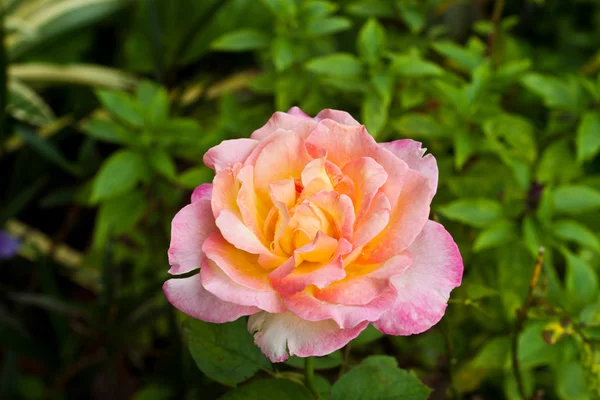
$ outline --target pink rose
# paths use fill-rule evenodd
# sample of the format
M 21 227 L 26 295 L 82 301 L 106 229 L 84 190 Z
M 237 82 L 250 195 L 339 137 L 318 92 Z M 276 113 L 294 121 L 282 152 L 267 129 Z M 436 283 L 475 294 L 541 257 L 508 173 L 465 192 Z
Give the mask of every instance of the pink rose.
M 173 219 L 169 258 L 171 274 L 184 274 L 200 267 L 200 273 L 184 279 L 170 279 L 163 288 L 168 300 L 177 308 L 190 316 L 207 322 L 225 323 L 249 314 L 248 328 L 263 353 L 274 362 L 286 361 L 288 353 L 302 357 L 326 355 L 344 346 L 371 323 L 384 334 L 407 335 L 423 332 L 438 322 L 444 314 L 451 290 L 460 285 L 463 271 L 461 255 L 450 234 L 439 223 L 429 220 L 430 204 L 438 184 L 438 170 L 435 157 L 427 155 L 419 142 L 404 140 L 378 144 L 359 123 L 346 112 L 325 109 L 312 119 L 295 106 L 287 113 L 278 112 L 248 139 L 227 140 L 206 152 L 203 162 L 217 172 L 212 184 L 201 184 L 192 194 L 191 201 Z

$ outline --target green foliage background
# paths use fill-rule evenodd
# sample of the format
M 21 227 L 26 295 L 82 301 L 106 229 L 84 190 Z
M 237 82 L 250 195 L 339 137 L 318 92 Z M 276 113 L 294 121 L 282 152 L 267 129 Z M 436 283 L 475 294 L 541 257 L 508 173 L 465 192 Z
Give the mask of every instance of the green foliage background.
M 212 172 L 200 163 L 205 150 L 225 139 L 245 137 L 266 122 L 272 112 L 297 105 L 312 116 L 325 107 L 346 110 L 362 122 L 379 142 L 409 137 L 424 142 L 440 166 L 440 187 L 432 205 L 433 217 L 444 224 L 458 243 L 466 265 L 463 285 L 454 291 L 444 320 L 428 332 L 414 337 L 384 337 L 371 327 L 340 352 L 315 360 L 315 385 L 321 399 L 527 398 L 572 400 L 600 398 L 598 270 L 600 265 L 600 6 L 597 1 L 453 0 L 4 0 L 0 60 L 0 107 L 7 111 L 0 121 L 0 227 L 23 240 L 18 257 L 1 262 L 0 299 L 0 394 L 8 398 L 223 399 L 312 399 L 304 384 L 303 361 L 294 357 L 284 364 L 271 365 L 254 345 L 243 320 L 217 326 L 187 319 L 166 302 L 160 288 L 166 278 L 170 219 L 188 200 L 191 189 L 212 179 Z

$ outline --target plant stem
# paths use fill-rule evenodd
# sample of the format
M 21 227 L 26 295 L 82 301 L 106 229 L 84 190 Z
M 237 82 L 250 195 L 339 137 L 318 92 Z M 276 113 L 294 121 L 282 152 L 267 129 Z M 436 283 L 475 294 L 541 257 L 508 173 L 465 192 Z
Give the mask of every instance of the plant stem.
M 5 16 L 4 1 L 0 1 L 0 155 L 4 155 L 4 147 L 6 140 L 10 134 L 9 122 L 9 118 L 6 112 L 8 101 L 8 58 L 5 46 L 5 31 L 4 24 Z
M 491 22 L 493 26 L 493 32 L 490 34 L 488 40 L 489 52 L 494 68 L 499 62 L 500 56 L 498 50 L 498 39 L 501 34 L 500 27 L 500 23 L 501 19 L 504 9 L 505 4 L 505 0 L 495 0 L 494 5 L 493 14 L 492 12 Z
M 520 397 L 524 400 L 527 399 L 526 393 L 521 373 L 518 355 L 518 339 L 520 333 L 524 327 L 527 320 L 527 313 L 529 308 L 533 302 L 534 290 L 537 285 L 543 264 L 544 254 L 544 248 L 540 247 L 532 276 L 529 285 L 527 297 L 522 307 L 517 312 L 517 320 L 515 326 L 515 330 L 512 337 L 511 350 L 513 372 Z
M 305 360 L 304 372 L 305 374 L 305 385 L 314 396 L 317 400 L 319 397 L 316 388 L 315 384 L 314 375 L 314 357 L 306 357 Z

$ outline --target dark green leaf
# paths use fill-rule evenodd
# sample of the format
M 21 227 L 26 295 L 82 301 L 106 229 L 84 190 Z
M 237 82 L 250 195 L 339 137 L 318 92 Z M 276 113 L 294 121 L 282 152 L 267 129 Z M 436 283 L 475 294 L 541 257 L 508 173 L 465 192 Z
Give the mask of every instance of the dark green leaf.
M 436 42 L 432 46 L 436 51 L 455 62 L 468 71 L 474 70 L 483 60 L 481 56 L 450 41 Z
M 420 54 L 417 49 L 413 49 L 405 54 L 394 54 L 392 57 L 392 70 L 401 76 L 418 78 L 421 77 L 429 77 L 440 76 L 444 74 L 444 70 L 436 64 L 422 59 Z
M 568 302 L 572 306 L 574 311 L 578 312 L 593 301 L 598 296 L 598 277 L 594 270 L 586 261 L 566 250 L 563 253 L 566 259 L 567 265 L 567 271 L 565 279 L 565 286 L 568 298 Z
M 261 369 L 271 370 L 271 365 L 255 344 L 252 337 L 248 332 L 245 319 L 239 319 L 233 322 L 222 324 L 213 324 L 193 319 L 188 319 L 185 325 L 188 341 L 188 347 L 198 367 L 209 377 L 225 385 L 233 386 L 248 379 Z
M 377 134 L 381 132 L 386 125 L 388 116 L 389 105 L 389 101 L 387 101 L 378 95 L 378 93 L 374 91 L 370 91 L 366 96 L 362 104 L 361 111 L 362 119 L 368 131 L 372 136 L 377 137 Z
M 280 379 L 260 379 L 253 381 L 234 390 L 229 392 L 220 398 L 222 400 L 264 400 L 268 399 L 287 400 L 314 400 L 314 396 L 303 386 L 290 380 Z
M 330 400 L 364 399 L 373 400 L 395 399 L 412 400 L 426 400 L 431 392 L 429 388 L 420 382 L 418 378 L 405 371 L 398 368 L 397 362 L 393 357 L 385 356 L 372 356 L 367 358 L 359 365 L 355 367 L 333 385 Z
M 329 369 L 337 367 L 341 364 L 342 359 L 340 351 L 336 351 L 328 355 L 320 357 L 314 357 L 314 370 L 320 370 Z M 298 368 L 303 369 L 304 367 L 305 359 L 300 357 L 295 356 L 291 356 L 285 363 L 289 365 Z
M 557 221 L 553 221 L 552 226 L 555 235 L 560 238 L 566 240 L 571 241 L 590 248 L 600 253 L 600 240 L 594 232 L 584 225 L 574 220 L 559 220 Z
M 577 108 L 577 100 L 573 92 L 566 83 L 554 77 L 549 77 L 534 73 L 529 73 L 521 79 L 522 84 L 528 89 L 542 98 L 546 106 L 550 108 L 575 109 Z
M 200 185 L 200 184 L 209 182 L 213 179 L 214 173 L 210 168 L 202 166 L 204 167 L 191 168 L 187 170 L 180 175 L 177 180 L 182 186 L 186 188 L 193 189 Z
M 60 150 L 47 140 L 44 139 L 39 136 L 29 128 L 19 127 L 16 130 L 17 134 L 31 146 L 39 154 L 45 158 L 71 174 L 78 176 L 82 174 L 82 171 L 80 167 L 67 159 L 60 151 Z
M 293 0 L 261 0 L 264 5 L 267 6 L 276 18 L 285 19 L 292 19 L 296 16 L 297 10 L 296 2 Z
M 393 126 L 404 136 L 412 138 L 419 138 L 430 139 L 439 138 L 444 136 L 444 130 L 442 126 L 432 115 L 411 113 L 402 115 L 398 120 L 392 122 Z
M 384 336 L 384 334 L 371 325 L 368 325 L 367 328 L 360 333 L 359 336 L 352 340 L 351 345 L 355 345 L 360 346 L 369 344 L 379 339 Z
M 174 161 L 170 154 L 163 149 L 155 148 L 151 150 L 149 157 L 150 164 L 155 171 L 167 178 L 171 179 L 175 178 L 176 174 L 176 166 Z
M 138 141 L 135 134 L 116 122 L 106 119 L 91 119 L 82 124 L 81 128 L 84 133 L 95 139 L 108 142 L 120 144 L 131 144 L 135 145 Z
M 308 36 L 317 37 L 334 34 L 349 29 L 352 25 L 351 21 L 344 17 L 337 17 L 331 17 L 320 19 L 314 19 L 307 25 L 306 29 L 306 33 Z
M 295 56 L 293 44 L 291 42 L 287 37 L 276 37 L 271 44 L 271 53 L 273 58 L 273 62 L 275 66 L 278 71 L 282 71 L 286 69 L 293 64 Z
M 516 224 L 512 221 L 506 220 L 502 220 L 493 224 L 481 232 L 476 239 L 473 246 L 473 250 L 477 252 L 486 249 L 506 244 L 517 238 Z
M 100 207 L 97 215 L 94 236 L 94 246 L 97 248 L 103 248 L 107 243 L 110 234 L 117 236 L 134 226 L 143 216 L 147 206 L 147 201 L 144 195 L 139 191 L 130 192 L 105 200 Z

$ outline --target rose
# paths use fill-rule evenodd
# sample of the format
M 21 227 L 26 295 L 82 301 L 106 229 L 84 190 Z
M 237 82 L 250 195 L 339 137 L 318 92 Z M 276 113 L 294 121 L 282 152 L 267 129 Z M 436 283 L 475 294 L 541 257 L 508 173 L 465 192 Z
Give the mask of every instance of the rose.
M 288 353 L 302 357 L 328 354 L 344 346 L 371 323 L 384 334 L 407 335 L 423 332 L 438 322 L 444 314 L 451 289 L 460 285 L 463 271 L 461 255 L 450 234 L 438 223 L 428 220 L 431 200 L 437 190 L 438 172 L 435 157 L 425 154 L 420 143 L 408 139 L 377 144 L 362 125 L 345 112 L 325 109 L 312 119 L 295 106 L 287 113 L 276 112 L 265 126 L 255 131 L 249 139 L 228 140 L 208 150 L 203 161 L 217 173 L 212 184 L 201 184 L 192 195 L 191 202 L 173 218 L 169 258 L 171 274 L 184 274 L 200 267 L 200 274 L 185 278 L 168 280 L 163 288 L 168 299 L 176 308 L 197 319 L 215 323 L 225 323 L 249 314 L 248 327 L 260 349 L 274 362 L 286 361 Z

